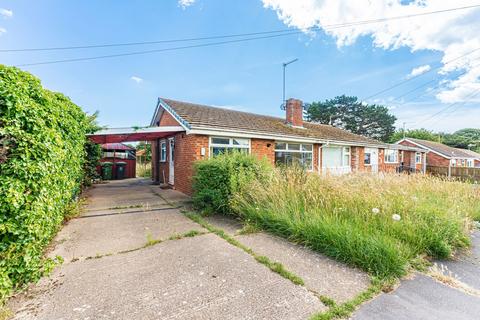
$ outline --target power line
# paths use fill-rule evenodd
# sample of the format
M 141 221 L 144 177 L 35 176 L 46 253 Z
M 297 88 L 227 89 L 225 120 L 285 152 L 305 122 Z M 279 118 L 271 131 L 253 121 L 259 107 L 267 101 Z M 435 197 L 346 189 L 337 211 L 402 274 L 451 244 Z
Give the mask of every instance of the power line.
M 441 66 L 436 67 L 418 75 L 414 76 L 399 82 L 393 85 L 379 91 L 373 94 L 362 99 L 360 100 L 363 101 L 370 99 L 400 86 L 413 80 L 423 76 L 429 73 L 440 69 L 444 67 L 444 66 L 460 59 L 475 52 L 480 50 L 480 48 L 477 48 L 473 50 L 468 52 L 467 53 L 457 57 L 446 62 Z
M 162 52 L 182 50 L 187 49 L 204 47 L 215 46 L 233 43 L 237 43 L 244 42 L 261 39 L 266 39 L 279 37 L 292 35 L 302 33 L 299 31 L 295 31 L 290 33 L 285 33 L 277 35 L 264 36 L 260 37 L 254 37 L 234 40 L 230 40 L 218 42 L 213 42 L 201 44 L 191 45 L 176 47 L 157 49 L 124 53 L 98 56 L 86 57 L 67 59 L 46 61 L 40 62 L 15 65 L 16 67 L 20 67 L 42 65 L 62 63 L 84 61 L 103 59 L 118 57 L 139 55 Z
M 448 105 L 444 108 L 430 116 L 418 122 L 415 122 L 415 126 L 416 125 L 423 123 L 432 119 L 438 115 L 457 105 L 461 106 L 470 101 L 468 100 L 472 98 L 475 96 L 479 93 L 480 93 L 480 89 L 476 89 L 467 96 L 462 102 L 458 102 L 452 103 Z
M 429 84 L 438 80 L 438 78 L 425 82 L 418 86 L 411 90 L 410 90 L 403 94 L 394 98 L 393 101 L 397 100 L 419 89 L 428 85 Z M 396 106 L 400 106 L 412 101 L 413 101 L 422 96 L 426 94 L 426 92 L 422 92 L 422 93 L 411 98 L 401 103 L 397 104 L 396 105 Z M 477 64 L 473 66 L 469 70 L 465 70 L 456 75 L 456 77 L 460 77 L 468 72 L 472 69 L 477 67 L 480 66 L 480 64 Z M 440 87 L 442 85 L 439 83 L 431 88 L 431 89 L 435 89 Z M 479 58 L 474 58 L 477 59 Z
M 174 39 L 149 41 L 118 43 L 97 44 L 89 45 L 66 46 L 35 48 L 4 49 L 0 49 L 0 52 L 20 52 L 43 51 L 54 51 L 67 50 L 86 49 L 112 47 L 136 46 L 141 45 L 147 45 L 167 43 L 173 43 L 221 39 L 228 38 L 244 37 L 283 33 L 293 31 L 290 29 L 282 29 L 278 30 L 244 33 L 223 35 Z M 322 28 L 328 30 L 374 23 L 378 23 L 387 21 L 411 18 L 428 15 L 448 12 L 475 8 L 480 7 L 480 4 L 468 6 L 459 7 L 420 13 L 367 20 L 333 24 L 323 26 Z M 316 26 L 305 29 L 310 31 L 322 29 L 320 27 Z

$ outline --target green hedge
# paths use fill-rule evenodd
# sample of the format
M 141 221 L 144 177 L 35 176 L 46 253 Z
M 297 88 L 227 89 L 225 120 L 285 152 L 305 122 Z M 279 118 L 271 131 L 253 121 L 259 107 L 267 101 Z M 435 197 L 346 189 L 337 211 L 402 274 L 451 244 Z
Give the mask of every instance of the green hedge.
M 86 133 L 92 130 L 92 119 L 66 97 L 42 88 L 40 81 L 30 74 L 15 68 L 0 65 L 0 138 L 3 157 L 0 161 L 0 303 L 15 288 L 37 279 L 54 264 L 43 256 L 43 251 L 60 226 L 68 209 L 79 195 L 84 176 Z
M 196 162 L 194 167 L 195 173 L 193 180 L 193 188 L 194 192 L 193 199 L 194 207 L 207 213 L 231 213 L 231 205 L 232 195 L 241 188 L 248 185 L 248 183 L 256 178 L 260 178 L 267 175 L 271 171 L 269 166 L 266 161 L 261 161 L 253 156 L 238 152 L 233 152 L 216 156 L 209 159 Z

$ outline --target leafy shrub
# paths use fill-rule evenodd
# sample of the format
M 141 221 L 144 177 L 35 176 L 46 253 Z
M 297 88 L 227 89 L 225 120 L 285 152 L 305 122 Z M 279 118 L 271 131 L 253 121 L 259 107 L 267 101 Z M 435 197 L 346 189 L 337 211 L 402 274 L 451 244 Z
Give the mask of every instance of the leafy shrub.
M 425 256 L 442 259 L 449 258 L 455 249 L 468 246 L 470 221 L 480 212 L 480 190 L 472 185 L 459 182 L 452 182 L 421 175 L 409 175 L 387 174 L 383 175 L 353 174 L 342 176 L 323 176 L 316 174 L 309 174 L 297 168 L 290 169 L 276 169 L 267 180 L 251 182 L 249 188 L 245 188 L 235 194 L 233 203 L 234 209 L 244 219 L 254 223 L 264 229 L 302 244 L 336 259 L 361 268 L 374 275 L 384 278 L 397 277 L 406 273 L 410 265 L 419 261 L 417 258 Z
M 253 156 L 237 152 L 231 152 L 216 156 L 206 160 L 202 160 L 196 163 L 194 167 L 195 173 L 193 180 L 193 187 L 194 191 L 193 200 L 195 207 L 205 212 L 229 213 L 231 210 L 231 199 L 233 194 L 241 189 L 254 179 L 263 179 L 270 170 L 268 164 L 264 161 L 259 160 Z
M 92 122 L 80 108 L 63 95 L 43 89 L 39 80 L 28 73 L 15 68 L 0 65 L 0 139 L 8 153 L 0 163 L 0 301 L 4 299 L 12 289 L 37 279 L 54 265 L 51 260 L 43 258 L 43 250 L 60 226 L 68 209 L 79 194 L 84 176 L 86 133 L 92 132 Z

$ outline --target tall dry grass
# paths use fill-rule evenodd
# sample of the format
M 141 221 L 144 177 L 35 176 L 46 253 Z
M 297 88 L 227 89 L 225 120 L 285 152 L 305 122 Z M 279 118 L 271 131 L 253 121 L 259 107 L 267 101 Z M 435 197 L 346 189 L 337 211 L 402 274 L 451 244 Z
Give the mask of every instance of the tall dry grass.
M 232 205 L 235 211 L 244 218 L 271 232 L 308 246 L 336 259 L 361 268 L 379 277 L 393 277 L 403 275 L 417 258 L 425 256 L 436 258 L 448 258 L 455 249 L 469 245 L 469 230 L 472 219 L 480 217 L 480 190 L 473 185 L 420 175 L 388 174 L 373 175 L 369 174 L 352 174 L 341 176 L 323 176 L 315 174 L 309 174 L 298 168 L 280 169 L 276 168 L 267 181 L 254 181 L 235 195 Z

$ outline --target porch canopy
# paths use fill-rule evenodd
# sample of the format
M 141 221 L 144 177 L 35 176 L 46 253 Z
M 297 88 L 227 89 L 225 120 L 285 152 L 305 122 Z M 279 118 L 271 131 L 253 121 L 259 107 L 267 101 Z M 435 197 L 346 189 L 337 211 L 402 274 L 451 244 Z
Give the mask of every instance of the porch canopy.
M 149 141 L 170 136 L 175 133 L 186 131 L 183 127 L 179 126 L 162 126 L 160 127 L 130 128 L 109 128 L 101 130 L 93 134 L 88 134 L 87 136 L 92 142 L 100 144 L 111 143 L 129 142 L 142 141 Z

